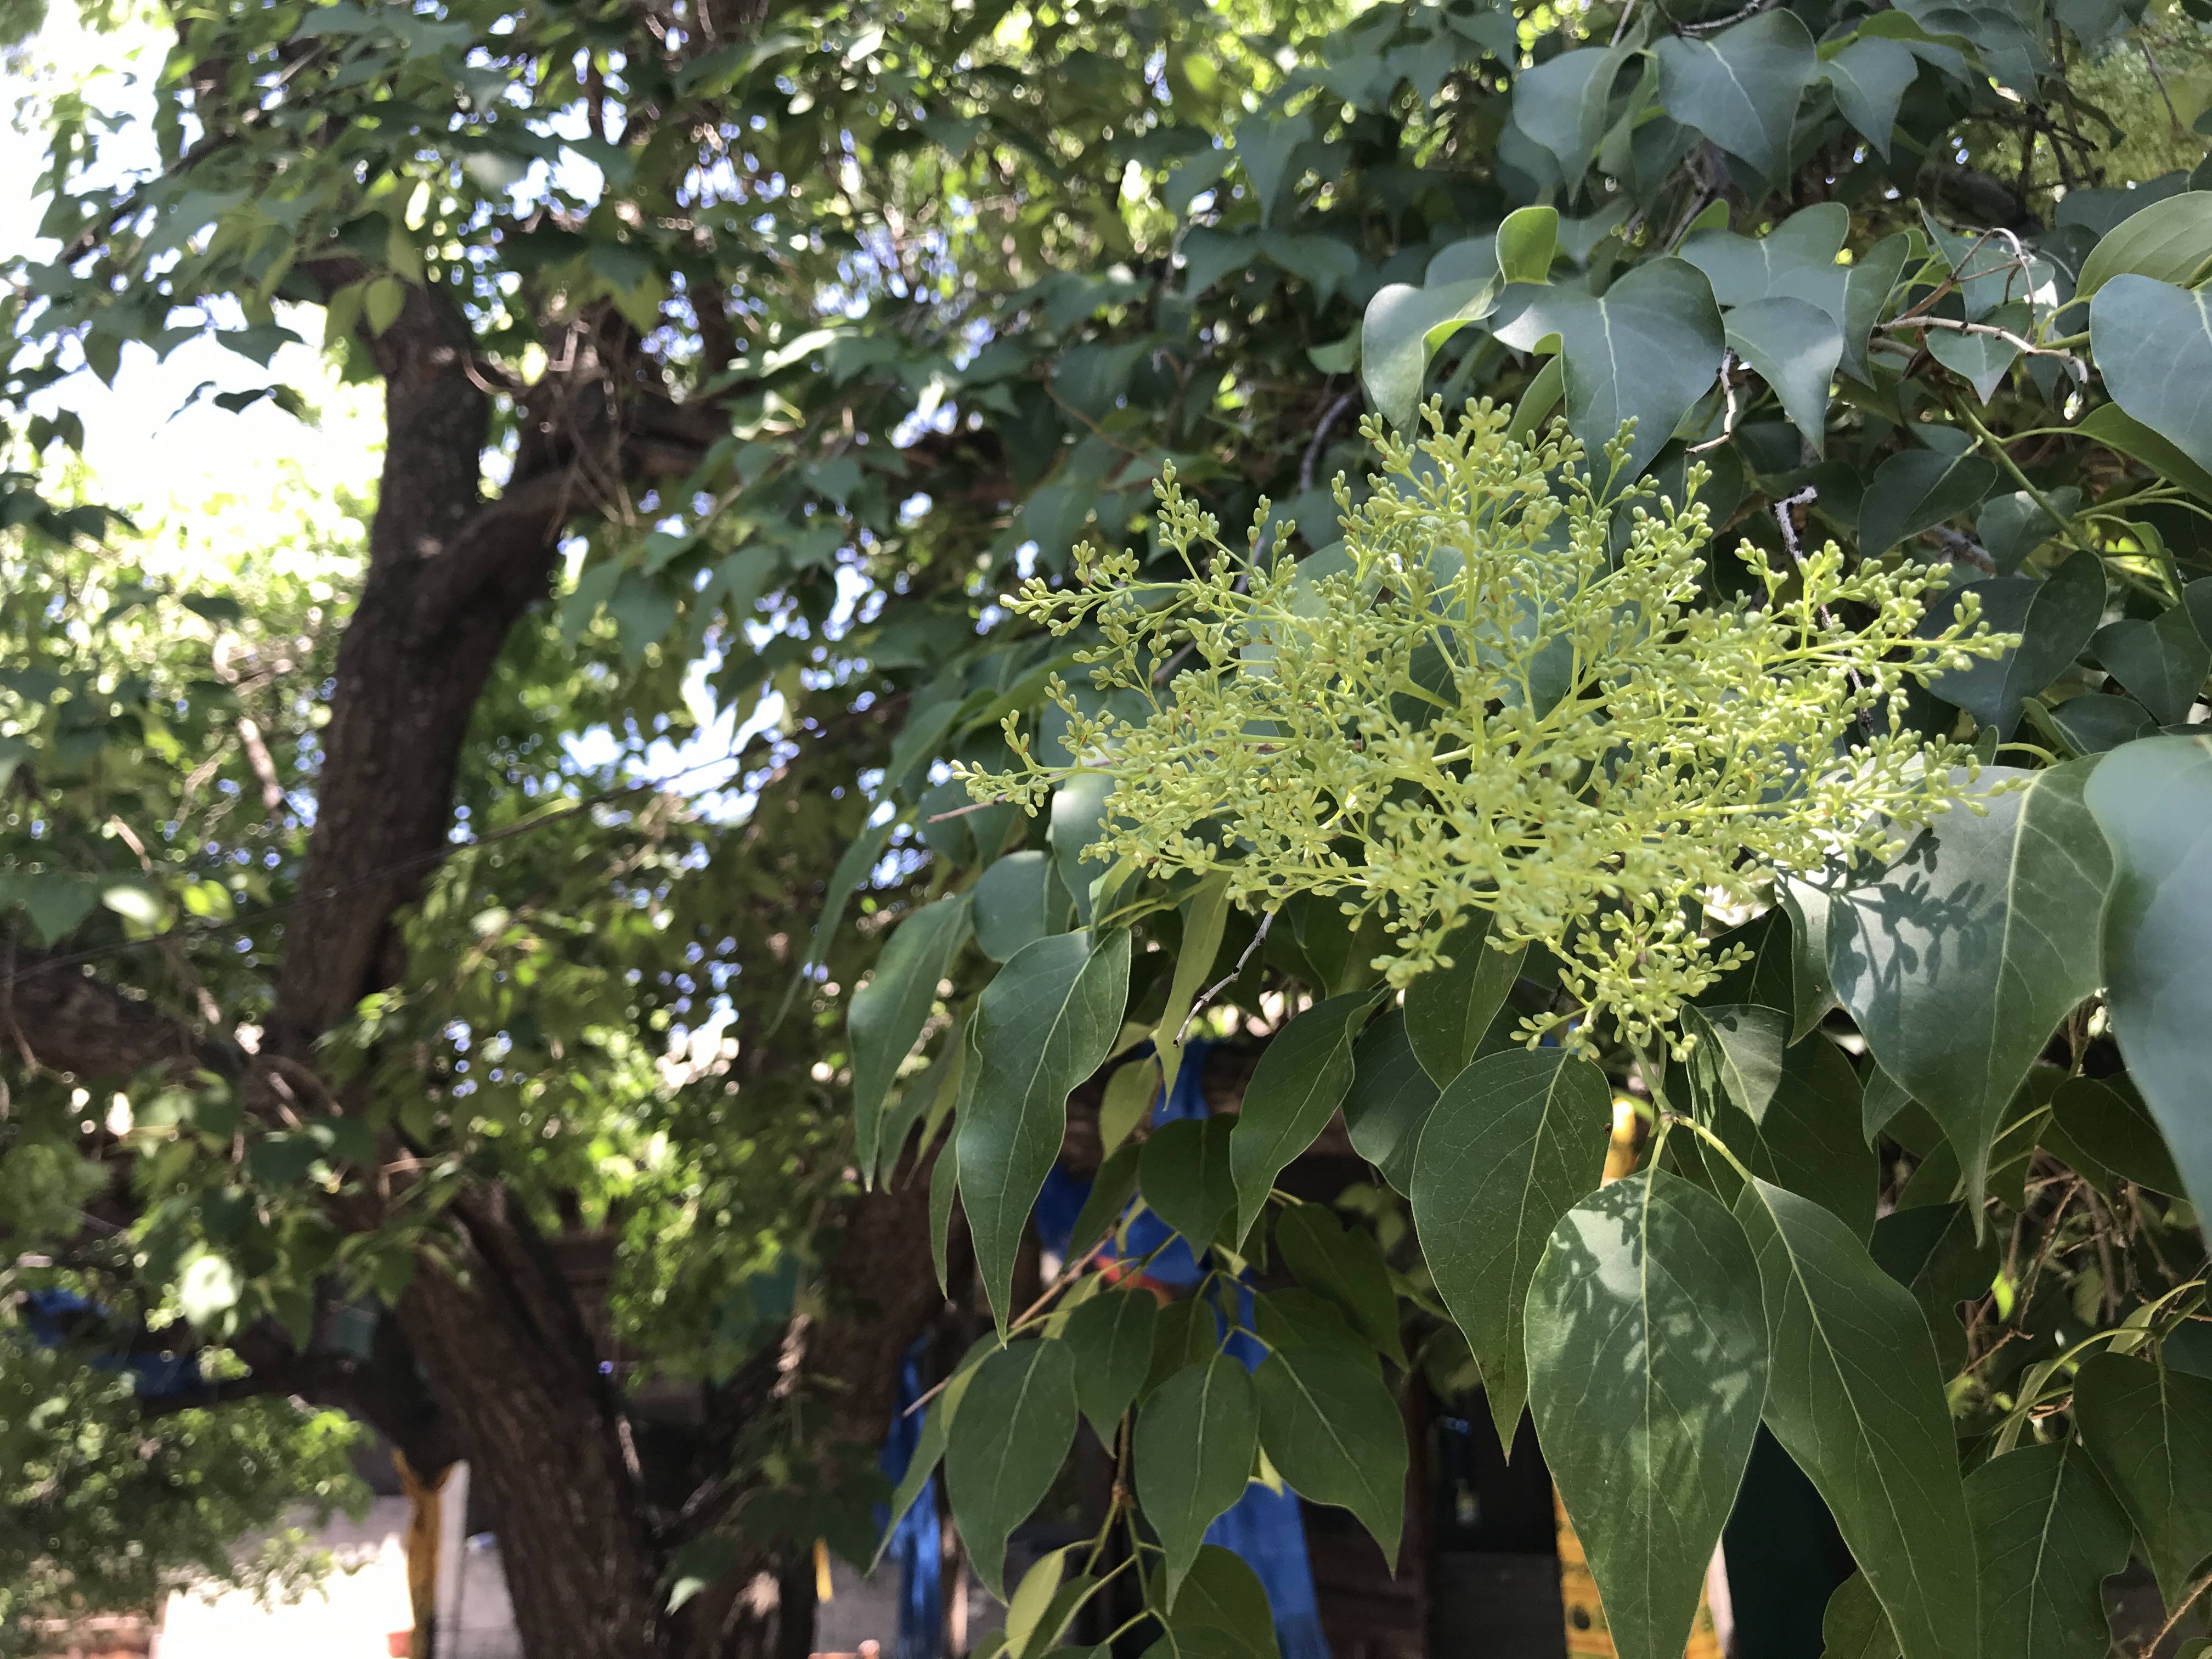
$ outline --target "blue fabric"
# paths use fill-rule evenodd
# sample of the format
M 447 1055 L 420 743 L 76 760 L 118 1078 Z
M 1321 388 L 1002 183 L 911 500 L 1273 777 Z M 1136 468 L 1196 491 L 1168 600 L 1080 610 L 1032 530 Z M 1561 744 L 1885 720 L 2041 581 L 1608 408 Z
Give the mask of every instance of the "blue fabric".
M 160 1399 L 196 1393 L 204 1384 L 196 1355 L 136 1354 L 125 1351 L 94 1352 L 87 1361 L 93 1369 L 103 1371 L 130 1370 L 135 1392 L 144 1399 Z M 58 1289 L 41 1289 L 28 1292 L 26 1322 L 34 1340 L 43 1347 L 58 1347 L 90 1330 L 94 1336 L 105 1334 L 106 1310 L 73 1292 Z
M 1255 1483 L 1248 1486 L 1242 1498 L 1208 1528 L 1206 1540 L 1229 1549 L 1246 1561 L 1266 1589 L 1283 1659 L 1331 1659 L 1319 1619 L 1316 1597 L 1297 1498 L 1286 1488 L 1279 1493 Z M 1231 1334 L 1224 1350 L 1253 1370 L 1267 1357 L 1246 1328 Z M 1249 1328 L 1254 1322 L 1253 1294 L 1248 1285 L 1238 1285 L 1240 1326 Z M 1216 1310 L 1217 1321 L 1225 1328 L 1226 1322 Z
M 887 1553 L 899 1569 L 899 1622 L 895 1659 L 939 1659 L 942 1632 L 942 1554 L 939 1528 L 936 1475 L 932 1474 L 896 1528 Z M 894 1485 L 903 1477 L 917 1447 L 924 1413 L 909 1410 L 923 1392 L 920 1362 L 928 1342 L 926 1335 L 910 1348 L 901 1366 L 897 1400 L 889 1435 L 879 1459 L 879 1469 Z M 889 1505 L 878 1505 L 878 1528 L 889 1524 Z
M 1278 1493 L 1255 1483 L 1207 1529 L 1206 1540 L 1237 1553 L 1253 1570 L 1267 1595 L 1283 1659 L 1331 1659 L 1320 1620 L 1298 1499 L 1288 1489 Z M 1185 1242 L 1148 1210 L 1136 1217 L 1127 1227 L 1127 1259 L 1136 1262 L 1158 1251 L 1144 1271 L 1148 1280 L 1173 1289 L 1188 1289 L 1203 1279 L 1205 1268 Z M 1063 1255 L 1090 1185 L 1054 1169 L 1036 1206 L 1036 1222 L 1042 1246 Z M 1210 1116 L 1201 1083 L 1210 1042 L 1195 1038 L 1187 1045 L 1174 1089 L 1152 1109 L 1154 1123 Z M 1255 1370 L 1267 1354 L 1244 1330 L 1230 1335 L 1224 1351 Z M 1249 1328 L 1254 1317 L 1249 1286 L 1238 1286 L 1240 1325 Z M 1216 1306 L 1217 1325 L 1226 1331 L 1227 1321 Z

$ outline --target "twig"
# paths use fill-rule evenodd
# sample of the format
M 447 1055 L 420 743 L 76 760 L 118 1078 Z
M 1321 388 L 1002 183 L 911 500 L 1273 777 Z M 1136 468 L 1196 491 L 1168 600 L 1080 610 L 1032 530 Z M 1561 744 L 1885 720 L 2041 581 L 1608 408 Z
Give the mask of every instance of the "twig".
M 1723 18 L 1698 23 L 1680 23 L 1675 26 L 1678 33 L 1696 38 L 1719 32 L 1771 9 L 1779 0 L 1752 0 L 1751 3 Z
M 2001 338 L 2026 355 L 2055 356 L 2065 363 L 2069 375 L 2079 384 L 2087 385 L 2087 368 L 2074 354 L 2057 348 L 2035 345 L 2014 331 L 1993 325 L 1927 315 L 1901 316 L 1880 325 L 1886 329 L 1939 329 Z
M 2212 1574 L 2209 1574 L 2196 1582 L 2154 1638 L 2140 1650 L 2146 1656 L 2154 1654 L 2179 1625 L 2193 1607 L 2212 1587 Z
M 1357 398 L 1357 391 L 1346 391 L 1339 396 L 1324 412 L 1303 458 L 1299 477 L 1301 494 L 1312 490 L 1315 483 L 1315 474 L 1320 455 L 1333 427 L 1345 411 Z
M 1935 541 L 1954 562 L 1966 563 L 1990 575 L 1997 574 L 1993 556 L 1979 544 L 1965 533 L 1938 526 L 1921 533 L 1927 538 Z
M 1194 1020 L 1216 996 L 1240 976 L 1251 957 L 1266 937 L 1279 910 L 1269 910 L 1263 917 L 1253 938 L 1240 956 L 1232 972 L 1208 988 L 1195 1000 L 1178 1030 L 1175 1041 L 1177 1047 L 1182 1045 Z
M 2166 80 L 2147 40 L 2139 35 L 2136 41 L 2166 106 L 2175 133 L 2185 134 L 2187 129 L 2180 118 L 2169 91 Z
M 995 796 L 988 799 L 929 816 L 925 821 L 930 823 L 940 822 L 975 812 L 997 805 L 1008 804 L 1009 797 Z
M 1726 398 L 1723 430 L 1717 436 L 1703 443 L 1691 447 L 1687 453 L 1696 454 L 1718 447 L 1732 439 L 1738 410 L 1731 372 L 1737 360 L 1732 351 L 1724 350 L 1719 377 Z

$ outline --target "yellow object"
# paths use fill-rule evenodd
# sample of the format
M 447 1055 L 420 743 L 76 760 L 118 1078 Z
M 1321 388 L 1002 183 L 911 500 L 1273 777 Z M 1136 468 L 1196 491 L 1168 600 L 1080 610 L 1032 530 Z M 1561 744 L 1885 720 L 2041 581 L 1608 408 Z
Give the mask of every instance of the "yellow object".
M 1571 1659 L 1616 1659 L 1616 1651 L 1586 1556 L 1555 1488 L 1555 1521 L 1567 1650 Z M 1614 1098 L 1613 1124 L 1602 1180 L 1610 1183 L 1635 1170 L 1641 1133 L 1638 1102 L 1625 1095 Z M 1717 1632 L 1705 1593 L 1701 1589 L 1695 1622 L 1684 1659 L 1722 1659 Z
M 816 1596 L 817 1603 L 826 1603 L 835 1599 L 830 1556 L 824 1539 L 817 1538 L 812 1545 L 812 1557 L 816 1582 Z
M 403 1452 L 395 1448 L 391 1455 L 410 1510 L 404 1543 L 413 1635 L 410 1650 L 417 1659 L 431 1659 L 434 1645 L 438 1565 L 441 1527 L 441 1492 L 453 1466 L 449 1465 L 433 1480 L 425 1481 L 414 1472 Z
M 1616 1652 L 1587 1559 L 1555 1492 L 1555 1514 L 1567 1651 L 1571 1659 L 1615 1659 Z M 1702 1589 L 1692 1634 L 1685 1652 L 1685 1659 L 1722 1659 L 1718 1639 L 1706 1598 Z

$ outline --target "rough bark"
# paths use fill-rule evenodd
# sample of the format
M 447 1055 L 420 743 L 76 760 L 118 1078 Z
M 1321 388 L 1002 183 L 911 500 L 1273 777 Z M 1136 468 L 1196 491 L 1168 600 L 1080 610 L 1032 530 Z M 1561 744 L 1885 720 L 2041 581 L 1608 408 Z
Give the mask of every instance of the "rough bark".
M 341 642 L 315 791 L 315 815 L 258 1054 L 247 1054 L 96 980 L 72 962 L 19 952 L 0 964 L 0 1042 L 11 1055 L 84 1077 L 211 1068 L 241 1079 L 245 1100 L 312 1094 L 317 1111 L 351 1107 L 317 1074 L 318 1045 L 368 994 L 399 982 L 405 969 L 398 920 L 448 847 L 459 771 L 477 703 L 510 631 L 547 590 L 562 533 L 582 512 L 690 467 L 723 423 L 717 411 L 672 400 L 626 323 L 607 312 L 576 322 L 550 354 L 562 368 L 517 397 L 520 437 L 507 488 L 487 500 L 480 471 L 494 411 L 467 319 L 441 291 L 411 287 L 398 319 L 366 343 L 384 376 L 386 447 L 364 580 Z M 382 1352 L 365 1363 L 271 1347 L 235 1393 L 292 1391 L 356 1410 L 398 1443 L 425 1474 L 465 1455 L 490 1505 L 526 1650 L 534 1659 L 668 1659 L 805 1651 L 811 1613 L 776 1620 L 771 1597 L 728 1595 L 714 1618 L 663 1616 L 661 1571 L 683 1529 L 652 1503 L 619 1399 L 601 1371 L 569 1286 L 508 1194 L 488 1182 L 451 1206 L 452 1240 L 420 1260 Z M 855 1204 L 832 1269 L 831 1311 L 799 1337 L 805 1371 L 842 1380 L 830 1411 L 834 1435 L 872 1443 L 889 1418 L 901 1354 L 940 1304 L 929 1262 L 925 1184 L 916 1180 Z M 361 278 L 358 262 L 337 254 L 299 267 L 328 292 Z M 375 1201 L 351 1198 L 335 1214 L 343 1227 L 376 1226 Z M 799 1585 L 790 1562 L 767 1562 L 766 1577 Z
M 672 1650 L 659 1616 L 659 1570 L 618 1403 L 604 1379 L 568 1285 L 528 1226 L 496 1190 L 457 1205 L 465 1255 L 451 1267 L 422 1263 L 397 1310 L 446 1412 L 462 1428 L 462 1441 L 494 1517 L 525 1651 L 532 1656 L 648 1656 Z

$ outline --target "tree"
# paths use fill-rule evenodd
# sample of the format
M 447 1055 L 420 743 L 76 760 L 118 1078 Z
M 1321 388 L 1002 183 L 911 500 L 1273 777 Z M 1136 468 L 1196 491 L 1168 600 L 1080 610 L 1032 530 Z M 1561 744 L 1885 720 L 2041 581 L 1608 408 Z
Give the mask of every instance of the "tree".
M 491 1495 L 533 1653 L 711 1651 L 761 1639 L 731 1592 L 866 1504 L 841 1473 L 887 1413 L 893 1360 L 937 1303 L 920 1176 L 956 1176 L 979 1268 L 1010 1325 L 1006 1284 L 1069 1093 L 1123 1047 L 1128 1018 L 1167 1040 L 1224 971 L 1252 1011 L 1317 1000 L 1288 1021 L 1245 1098 L 1229 1204 L 1183 1206 L 1162 1188 L 1198 1187 L 1202 1163 L 1118 1147 L 1100 1181 L 1189 1218 L 1231 1268 L 1262 1213 L 1275 1255 L 1344 1316 L 1285 1328 L 1260 1316 L 1276 1355 L 1245 1385 L 1200 1341 L 1120 1436 L 1160 1589 L 1219 1568 L 1195 1541 L 1258 1437 L 1291 1485 L 1392 1532 L 1389 1396 L 1359 1340 L 1449 1371 L 1470 1346 L 1499 1407 L 1588 1357 L 1574 1239 L 1698 1252 L 1729 1340 L 1704 1355 L 1646 1348 L 1674 1397 L 1704 1401 L 1725 1357 L 1823 1487 L 1905 1655 L 1972 1645 L 1966 1515 L 2029 1477 L 2130 1484 L 2191 1443 L 2117 1431 L 2144 1377 L 2181 1400 L 2193 1172 L 2183 1032 L 2193 872 L 2160 827 L 2186 822 L 2198 768 L 2182 723 L 2204 678 L 2203 421 L 2188 401 L 2205 270 L 2201 194 L 2101 177 L 2096 113 L 2069 71 L 2132 20 L 2071 8 L 832 9 L 271 8 L 180 14 L 156 174 L 89 169 L 100 124 L 64 100 L 55 119 L 57 258 L 21 263 L 9 396 L 50 392 L 77 362 L 210 328 L 264 354 L 318 307 L 349 372 L 381 382 L 385 472 L 357 575 L 318 617 L 281 590 L 137 594 L 127 542 L 18 479 L 9 517 L 15 1133 L 99 1158 L 130 1261 L 72 1268 L 246 1355 L 249 1386 L 343 1403 L 386 1429 L 419 1465 L 466 1451 Z M 1342 889 L 1229 872 L 1258 913 L 1156 856 L 1166 820 L 1123 819 L 1103 787 L 1149 701 L 1078 684 L 1069 647 L 994 600 L 1019 579 L 1129 570 L 1071 562 L 1077 539 L 1178 570 L 1151 486 L 1169 465 L 1224 523 L 1279 513 L 1255 548 L 1266 563 L 1304 539 L 1309 586 L 1342 599 L 1329 477 L 1362 461 L 1361 392 L 1407 422 L 1428 387 L 1516 404 L 1522 434 L 1563 402 L 1605 503 L 1640 474 L 1682 504 L 1698 446 L 1712 524 L 1763 548 L 1787 604 L 1798 555 L 1832 532 L 1884 572 L 1899 548 L 1948 557 L 2007 640 L 1979 665 L 1944 665 L 1898 717 L 1941 758 L 1953 742 L 1989 763 L 2026 720 L 2043 768 L 1989 805 L 1940 817 L 1886 873 L 1792 862 L 1720 953 L 1691 953 L 1636 1054 L 1613 1024 L 1578 1027 L 1581 1053 L 1480 1052 L 1594 1000 L 1537 969 L 1573 957 L 1593 917 L 1465 895 L 1468 928 L 1403 985 L 1402 1035 L 1373 964 L 1390 924 L 1423 936 L 1346 821 Z M 537 1245 L 566 1208 L 619 1207 L 641 1249 L 630 1333 L 666 1363 L 715 1354 L 712 1332 L 779 1249 L 813 1263 L 804 1316 L 727 1373 L 706 1437 L 647 1446 L 602 1382 L 567 1287 Z M 1592 1492 L 1659 1479 L 1603 1455 L 1616 1429 L 1543 1389 L 1546 1443 L 1624 1641 L 1662 1649 L 1733 1493 L 1725 1451 L 1746 1431 L 1741 1395 L 1644 1425 L 1668 1455 L 1711 1463 L 1678 1535 L 1645 1536 Z M 1924 1494 L 1941 1539 L 1885 1534 L 1875 1500 L 1943 1464 L 1814 1447 L 1771 1356 L 1833 1311 L 1775 1265 L 1812 1255 L 1856 1299 L 1851 1348 L 1901 1437 L 1968 1436 L 1972 1490 Z M 595 724 L 640 740 L 691 730 L 686 671 L 703 659 L 717 696 L 742 708 L 763 690 L 780 708 L 736 823 L 647 804 L 615 774 L 580 784 L 556 740 Z M 1021 1493 L 1001 1483 L 979 1510 L 957 1401 L 1022 1401 L 1018 1445 L 1040 1495 L 1073 1431 L 1064 1345 L 1123 1328 L 1095 1315 L 988 1350 L 934 1410 L 972 1549 L 988 1564 Z M 1447 1153 L 1483 1164 L 1481 1133 L 1557 1098 L 1558 1167 L 1531 1168 L 1503 1296 L 1474 1271 L 1501 1246 L 1439 1246 L 1421 1195 Z M 1273 1177 L 1351 1100 L 1355 1135 L 1410 1195 L 1425 1261 L 1269 1199 Z M 1607 1083 L 1634 1080 L 1665 1165 L 1600 1199 L 1583 1137 L 1603 1139 Z M 1053 775 L 1047 831 L 933 763 L 1003 770 L 1007 717 Z M 1454 1109 L 1359 1117 L 1365 1056 L 1407 1047 Z M 669 1073 L 647 1047 L 727 1000 L 733 1068 Z M 396 1315 L 386 1353 L 336 1359 L 319 1339 L 334 1299 L 373 1295 Z M 1850 1113 L 1939 1200 L 1884 1218 L 1869 1249 L 1875 1156 Z M 2196 1563 L 2188 1516 L 2134 1515 L 2177 1599 Z M 793 1442 L 763 1405 L 790 1376 L 824 1385 Z M 1993 1221 L 2022 1242 L 1963 1328 Z M 78 1087 L 123 1088 L 127 1136 L 79 1117 Z M 1736 567 L 1715 556 L 1683 615 L 1738 601 Z M 2124 1525 L 2085 1521 L 2069 1564 L 2125 1554 Z M 2007 943 L 1990 971 L 1931 939 L 1979 927 Z M 842 1115 L 858 1105 L 856 1167 L 878 1190 L 853 1196 Z M 1203 1478 L 1172 1492 L 1146 1478 L 1181 1461 Z M 722 1580 L 672 1613 L 670 1582 Z

